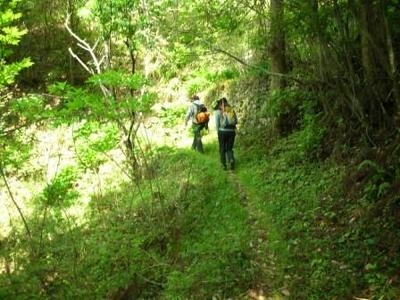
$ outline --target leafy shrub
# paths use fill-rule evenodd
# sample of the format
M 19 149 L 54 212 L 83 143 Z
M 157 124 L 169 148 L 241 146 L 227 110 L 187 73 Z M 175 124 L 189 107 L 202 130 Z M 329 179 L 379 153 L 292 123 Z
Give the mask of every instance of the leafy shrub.
M 82 122 L 75 130 L 75 149 L 79 164 L 84 168 L 95 170 L 106 160 L 105 155 L 108 151 L 113 150 L 119 141 L 119 131 L 115 124 L 110 123 L 104 124 L 93 121 L 88 121 L 86 122 Z
M 44 188 L 41 199 L 44 204 L 49 206 L 62 207 L 66 208 L 73 204 L 74 200 L 78 198 L 79 194 L 74 188 L 77 177 L 77 170 L 73 167 L 66 167 Z
M 182 106 L 173 108 L 166 109 L 162 109 L 159 115 L 161 119 L 164 126 L 168 128 L 171 128 L 183 122 L 184 117 L 186 113 L 187 107 L 185 106 Z
M 205 77 L 211 82 L 215 84 L 228 80 L 231 80 L 237 78 L 240 74 L 238 70 L 236 69 L 225 69 L 221 71 L 218 71 L 206 74 Z
M 314 118 L 315 110 L 317 103 L 312 94 L 303 90 L 293 89 L 284 89 L 286 90 L 275 91 L 271 94 L 265 107 L 265 113 L 270 116 L 276 119 L 276 123 L 279 131 L 282 136 L 286 136 L 295 131 L 310 124 L 310 120 L 306 118 Z

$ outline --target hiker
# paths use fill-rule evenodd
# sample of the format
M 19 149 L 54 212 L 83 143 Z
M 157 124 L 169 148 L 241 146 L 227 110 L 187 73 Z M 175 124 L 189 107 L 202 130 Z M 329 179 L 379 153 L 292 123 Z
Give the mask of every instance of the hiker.
M 191 120 L 192 124 L 192 128 L 194 135 L 194 137 L 192 145 L 192 149 L 204 154 L 201 132 L 204 128 L 208 131 L 208 120 L 209 114 L 206 107 L 197 95 L 194 95 L 191 100 L 192 102 L 187 111 L 185 119 L 185 126 L 187 126 L 188 121 Z
M 235 140 L 236 133 L 237 117 L 234 111 L 232 106 L 230 105 L 225 97 L 218 100 L 214 108 L 215 112 L 215 125 L 217 130 L 218 136 L 219 147 L 220 161 L 225 171 L 228 169 L 228 162 L 230 170 L 234 170 L 235 166 L 235 161 L 233 149 Z

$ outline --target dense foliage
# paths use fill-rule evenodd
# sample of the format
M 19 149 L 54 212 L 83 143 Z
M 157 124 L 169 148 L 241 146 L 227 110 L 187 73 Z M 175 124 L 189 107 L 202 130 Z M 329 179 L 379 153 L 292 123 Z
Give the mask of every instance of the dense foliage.
M 132 0 L 0 1 L 0 195 L 3 200 L 0 217 L 0 298 L 11 299 L 154 299 L 214 299 L 271 297 L 297 299 L 397 299 L 400 295 L 399 219 L 400 213 L 399 181 L 400 29 L 399 1 L 317 1 L 214 1 Z M 227 174 L 219 169 L 215 139 L 209 133 L 204 156 L 182 150 L 178 141 L 191 138 L 181 126 L 188 98 L 195 93 L 200 94 L 210 108 L 220 96 L 226 96 L 237 108 L 240 120 L 237 143 L 238 167 L 236 174 Z

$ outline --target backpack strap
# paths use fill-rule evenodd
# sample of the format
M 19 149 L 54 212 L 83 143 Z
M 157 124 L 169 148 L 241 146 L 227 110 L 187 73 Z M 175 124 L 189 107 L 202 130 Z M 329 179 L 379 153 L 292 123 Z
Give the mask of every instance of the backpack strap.
M 197 121 L 197 116 L 201 111 L 202 107 L 204 107 L 204 104 L 201 104 L 193 103 L 194 108 L 193 111 L 193 117 L 192 119 L 193 123 L 198 124 L 200 124 Z

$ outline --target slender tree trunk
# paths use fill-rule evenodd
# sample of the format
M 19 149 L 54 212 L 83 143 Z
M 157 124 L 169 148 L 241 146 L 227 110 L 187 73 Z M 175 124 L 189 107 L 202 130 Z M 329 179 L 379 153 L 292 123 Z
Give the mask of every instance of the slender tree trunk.
M 393 45 L 393 40 L 390 28 L 388 22 L 387 18 L 388 17 L 384 16 L 384 25 L 386 34 L 386 38 L 389 60 L 389 74 L 393 83 L 393 94 L 395 106 L 395 110 L 397 114 L 398 111 L 400 106 L 400 78 L 399 73 L 397 70 L 398 62 L 395 53 L 395 49 Z
M 371 36 L 369 30 L 369 18 L 373 16 L 372 8 L 372 4 L 367 2 L 362 6 L 361 15 L 361 50 L 362 62 L 363 66 L 364 80 L 368 83 L 373 82 L 374 74 L 373 76 L 374 70 L 375 65 L 373 56 Z
M 287 71 L 286 55 L 285 46 L 285 28 L 283 19 L 284 5 L 284 0 L 271 0 L 270 4 L 271 6 L 271 43 L 269 48 L 269 52 L 271 61 L 271 72 L 274 73 L 285 74 Z M 273 75 L 271 76 L 270 87 L 271 91 L 275 90 L 279 90 L 284 88 L 285 84 L 284 77 L 280 76 Z
M 68 0 L 68 12 L 70 15 L 70 24 L 72 31 L 75 31 L 75 12 L 74 1 L 70 0 Z M 73 83 L 75 83 L 75 78 L 74 74 L 76 65 L 75 66 L 75 61 L 71 55 L 69 55 L 69 81 Z M 69 36 L 70 44 L 71 45 L 73 44 L 74 40 L 72 36 Z
M 326 57 L 325 48 L 326 43 L 323 37 L 323 29 L 321 23 L 319 19 L 319 5 L 318 0 L 313 0 L 310 2 L 311 8 L 310 7 L 311 13 L 310 15 L 311 17 L 310 23 L 311 21 L 311 27 L 315 33 L 314 37 L 311 41 L 311 47 L 315 52 L 317 59 L 317 67 L 318 75 L 322 81 L 327 81 L 327 71 L 329 70 Z

